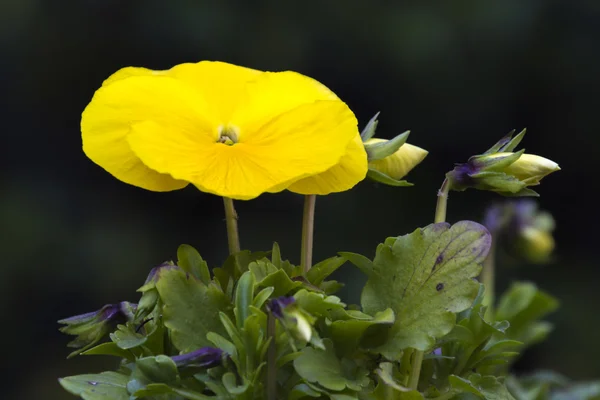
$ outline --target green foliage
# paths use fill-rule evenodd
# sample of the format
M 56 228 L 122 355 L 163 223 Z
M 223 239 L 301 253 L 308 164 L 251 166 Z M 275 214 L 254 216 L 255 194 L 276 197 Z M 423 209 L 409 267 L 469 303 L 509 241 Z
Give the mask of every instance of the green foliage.
M 476 223 L 464 221 L 451 226 L 445 223 L 433 224 L 407 235 L 396 238 L 390 238 L 378 246 L 374 261 L 370 265 L 362 261 L 363 269 L 367 272 L 369 279 L 363 291 L 361 301 L 364 312 L 371 314 L 390 308 L 396 313 L 396 322 L 391 330 L 389 340 L 377 350 L 391 359 L 398 359 L 402 350 L 409 348 L 424 350 L 432 349 L 436 339 L 446 334 L 453 328 L 455 321 L 455 313 L 465 310 L 471 305 L 477 294 L 478 286 L 473 280 L 481 270 L 481 264 L 487 254 L 491 240 L 490 235 L 484 227 Z
M 530 283 L 515 283 L 501 299 L 493 314 L 482 305 L 483 286 L 474 281 L 490 246 L 489 232 L 477 223 L 465 221 L 453 225 L 433 224 L 403 236 L 388 239 L 378 246 L 374 260 L 348 251 L 317 263 L 304 277 L 300 268 L 283 259 L 277 243 L 269 253 L 240 252 L 229 257 L 221 267 L 210 269 L 197 251 L 185 244 L 177 250 L 178 264 L 166 263 L 152 270 L 142 288 L 139 304 L 123 303 L 107 306 L 96 312 L 62 320 L 64 332 L 78 337 L 70 345 L 79 348 L 73 354 L 114 356 L 121 360 L 119 371 L 62 378 L 59 383 L 70 393 L 89 400 L 128 399 L 182 400 L 215 399 L 264 399 L 270 353 L 277 368 L 276 390 L 280 399 L 388 400 L 458 399 L 527 400 L 598 399 L 600 384 L 594 383 L 576 385 L 548 373 L 519 378 L 510 375 L 510 365 L 525 348 L 544 338 L 551 326 L 540 319 L 557 307 L 557 301 Z M 361 298 L 361 306 L 348 306 L 333 294 L 342 284 L 328 278 L 348 260 L 368 276 Z M 418 349 L 426 352 L 417 389 L 408 387 Z

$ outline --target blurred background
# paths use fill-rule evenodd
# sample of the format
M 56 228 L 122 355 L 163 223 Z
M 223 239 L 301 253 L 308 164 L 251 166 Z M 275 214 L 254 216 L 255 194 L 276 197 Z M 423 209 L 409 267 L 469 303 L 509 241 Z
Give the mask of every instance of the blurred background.
M 69 399 L 56 382 L 57 377 L 115 367 L 113 360 L 85 356 L 66 361 L 68 337 L 59 334 L 56 320 L 123 300 L 138 301 L 136 291 L 152 267 L 175 257 L 178 244 L 193 244 L 213 266 L 223 261 L 227 251 L 221 199 L 189 189 L 170 193 L 152 193 L 121 183 L 86 158 L 81 149 L 79 125 L 81 112 L 104 79 L 124 65 L 164 69 L 183 62 L 220 60 L 265 70 L 294 70 L 316 78 L 334 90 L 355 111 L 362 127 L 377 111 L 381 111 L 378 136 L 389 138 L 410 128 L 410 142 L 430 151 L 429 158 L 408 176 L 414 188 L 390 188 L 363 182 L 353 191 L 317 199 L 315 260 L 323 259 L 343 250 L 372 255 L 377 244 L 387 237 L 406 233 L 432 222 L 437 191 L 445 172 L 471 155 L 482 152 L 510 130 L 529 128 L 522 147 L 557 161 L 563 170 L 547 178 L 539 189 L 541 208 L 552 212 L 557 221 L 555 262 L 542 268 L 511 260 L 499 270 L 499 291 L 516 279 L 532 280 L 561 300 L 562 308 L 550 317 L 557 327 L 548 341 L 529 350 L 517 367 L 521 370 L 550 367 L 575 379 L 600 378 L 600 349 L 596 336 L 600 328 L 596 228 L 596 193 L 592 186 L 599 153 L 598 98 L 600 91 L 600 1 L 523 0 L 424 2 L 398 1 L 272 1 L 130 0 L 0 0 L 0 119 L 2 123 L 0 209 L 0 314 L 3 320 L 2 399 Z M 302 197 L 284 193 L 237 203 L 243 247 L 255 250 L 268 249 L 277 239 L 286 258 L 298 262 Z M 491 194 L 473 191 L 451 194 L 448 220 L 481 219 L 486 206 L 499 198 Z M 341 296 L 349 302 L 357 302 L 364 277 L 348 265 L 339 275 L 348 283 Z

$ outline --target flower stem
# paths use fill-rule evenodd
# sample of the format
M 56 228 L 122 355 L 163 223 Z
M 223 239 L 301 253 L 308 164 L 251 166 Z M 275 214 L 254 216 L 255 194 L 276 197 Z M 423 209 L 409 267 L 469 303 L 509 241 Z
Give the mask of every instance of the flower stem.
M 237 214 L 235 210 L 233 201 L 231 198 L 223 197 L 225 212 L 227 230 L 228 240 L 228 245 L 230 254 L 236 253 L 240 251 L 240 246 L 238 228 L 238 224 L 237 222 L 238 218 Z
M 268 400 L 277 400 L 277 384 L 276 347 L 276 319 L 271 312 L 268 314 L 267 329 L 267 337 L 271 339 L 268 349 L 267 358 L 267 396 Z
M 314 232 L 314 219 L 315 211 L 316 195 L 306 195 L 304 205 L 302 229 L 301 254 L 301 264 L 303 273 L 306 274 L 310 269 L 312 265 L 313 242 Z
M 493 316 L 493 309 L 495 298 L 495 267 L 496 245 L 496 237 L 492 231 L 492 240 L 489 252 L 483 264 L 483 268 L 479 278 L 480 282 L 484 284 L 485 290 L 482 302 L 483 306 L 487 307 L 485 315 L 485 320 L 492 320 Z
M 443 183 L 439 190 L 437 195 L 438 197 L 437 202 L 434 223 L 446 222 L 446 215 L 448 195 L 451 186 L 449 180 L 446 178 Z
M 450 181 L 446 178 L 438 191 L 438 197 L 436 207 L 434 223 L 438 223 L 445 222 L 447 206 L 448 196 L 451 186 Z M 412 366 L 412 370 L 409 379 L 409 383 L 408 387 L 413 390 L 416 390 L 419 382 L 420 375 L 424 354 L 424 352 L 420 350 L 415 350 L 413 355 Z

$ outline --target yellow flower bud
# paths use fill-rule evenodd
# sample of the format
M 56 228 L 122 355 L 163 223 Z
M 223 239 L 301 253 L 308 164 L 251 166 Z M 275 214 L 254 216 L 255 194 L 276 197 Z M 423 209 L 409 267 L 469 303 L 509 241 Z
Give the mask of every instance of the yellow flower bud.
M 551 173 L 560 170 L 558 164 L 553 161 L 543 157 L 531 154 L 522 154 L 516 161 L 501 169 L 507 174 L 511 175 L 522 181 L 528 186 L 539 184 L 540 180 Z M 488 156 L 491 158 L 499 158 L 511 155 L 512 153 L 501 152 Z
M 548 260 L 554 248 L 555 244 L 553 237 L 550 233 L 531 226 L 523 228 L 520 234 L 520 238 L 518 242 L 519 249 L 523 256 L 531 262 L 540 263 Z
M 405 143 L 393 154 L 381 160 L 373 160 L 369 162 L 369 167 L 387 175 L 396 180 L 400 180 L 405 176 L 427 156 L 428 151 L 413 145 Z M 366 141 L 364 145 L 386 142 L 388 141 L 384 139 L 373 138 Z

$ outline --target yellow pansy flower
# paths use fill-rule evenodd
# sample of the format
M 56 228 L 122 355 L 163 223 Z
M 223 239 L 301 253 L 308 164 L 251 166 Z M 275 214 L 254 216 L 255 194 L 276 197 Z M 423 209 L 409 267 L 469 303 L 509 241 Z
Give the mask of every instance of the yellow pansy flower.
M 251 199 L 265 192 L 276 192 L 286 189 L 305 194 L 325 194 L 349 189 L 365 177 L 367 169 L 366 152 L 357 150 L 356 141 L 360 139 L 355 116 L 345 103 L 326 87 L 313 79 L 294 72 L 264 72 L 221 62 L 204 61 L 194 64 L 182 64 L 165 71 L 129 67 L 120 70 L 106 80 L 83 112 L 81 124 L 83 149 L 88 157 L 120 180 L 152 191 L 169 191 L 183 188 L 190 183 L 202 191 L 236 199 Z

